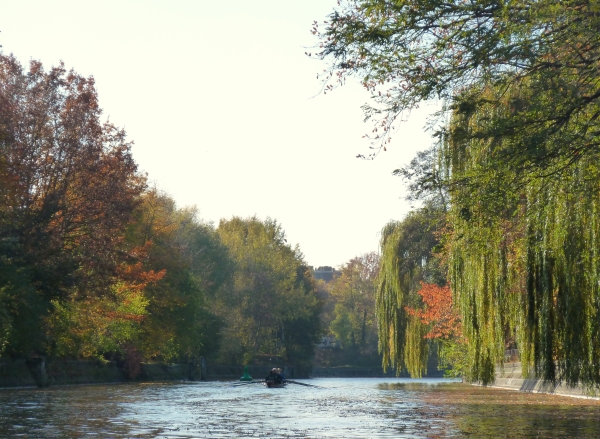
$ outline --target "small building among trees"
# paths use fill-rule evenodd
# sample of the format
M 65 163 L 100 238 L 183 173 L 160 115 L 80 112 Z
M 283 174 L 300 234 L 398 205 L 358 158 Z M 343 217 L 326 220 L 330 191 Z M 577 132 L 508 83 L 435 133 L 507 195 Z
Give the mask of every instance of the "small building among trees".
M 311 266 L 310 268 L 313 274 L 314 278 L 318 280 L 322 280 L 327 283 L 337 278 L 341 275 L 341 271 L 329 266 L 321 266 L 315 269 Z

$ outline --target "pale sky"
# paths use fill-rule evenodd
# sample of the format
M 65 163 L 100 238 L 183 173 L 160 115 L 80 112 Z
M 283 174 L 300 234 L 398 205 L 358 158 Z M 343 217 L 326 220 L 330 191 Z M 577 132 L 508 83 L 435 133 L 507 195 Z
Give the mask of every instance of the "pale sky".
M 315 76 L 327 66 L 303 54 L 318 42 L 310 32 L 313 20 L 322 21 L 335 5 L 335 0 L 306 0 L 299 2 L 281 0 L 231 1 L 185 0 L 156 1 L 110 0 L 96 1 L 0 0 L 0 43 L 5 54 L 13 53 L 25 65 L 31 59 L 41 60 L 47 69 L 61 60 L 84 76 L 94 75 L 102 109 L 114 124 L 127 130 L 129 139 L 134 141 L 133 155 L 139 166 L 157 186 L 171 195 L 180 206 L 197 205 L 202 219 L 217 224 L 220 218 L 243 217 L 275 218 L 282 224 L 290 244 L 299 244 L 308 264 L 338 266 L 355 256 L 378 249 L 379 231 L 390 220 L 403 218 L 409 210 L 401 178 L 391 176 L 393 170 L 409 162 L 416 152 L 432 144 L 430 137 L 424 130 L 428 108 L 416 111 L 394 136 L 391 145 L 373 161 L 358 160 L 356 154 L 369 154 L 369 142 L 361 137 L 372 129 L 370 122 L 364 123 L 360 106 L 370 98 L 357 84 L 349 84 L 327 95 L 320 94 L 320 83 Z

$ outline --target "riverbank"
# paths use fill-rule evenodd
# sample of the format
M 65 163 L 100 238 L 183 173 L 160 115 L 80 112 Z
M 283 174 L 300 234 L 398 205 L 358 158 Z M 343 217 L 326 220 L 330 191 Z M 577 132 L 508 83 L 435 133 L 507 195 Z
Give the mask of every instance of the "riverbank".
M 396 371 L 390 368 L 385 373 L 382 367 L 337 366 L 337 367 L 314 367 L 311 374 L 311 378 L 396 378 Z M 444 378 L 444 371 L 436 368 L 427 369 L 427 371 L 423 378 Z M 410 377 L 408 373 L 403 371 L 399 376 L 405 378 L 409 378 Z
M 208 364 L 202 360 L 186 364 L 142 363 L 138 374 L 134 379 L 130 379 L 122 368 L 112 361 L 102 362 L 98 360 L 74 360 L 56 359 L 48 360 L 41 358 L 27 360 L 0 358 L 0 388 L 31 387 L 132 382 L 198 381 L 203 380 L 237 380 L 243 373 L 243 366 L 228 366 Z M 487 387 L 512 390 L 528 393 L 536 393 L 581 398 L 593 398 L 600 401 L 600 392 L 580 386 L 570 387 L 563 385 L 554 386 L 539 379 L 522 377 L 520 362 L 506 363 L 503 368 L 497 367 L 495 383 Z M 316 378 L 396 378 L 393 370 L 383 374 L 382 368 L 356 367 L 343 366 L 314 368 L 310 376 Z M 249 374 L 256 379 L 262 379 L 268 372 L 271 365 L 249 365 Z M 288 378 L 303 378 L 296 375 L 293 368 L 288 367 L 283 371 Z M 428 378 L 441 378 L 442 371 L 437 371 Z
M 0 388 L 21 387 L 43 387 L 65 385 L 112 383 L 139 381 L 155 382 L 159 381 L 200 380 L 202 376 L 201 363 L 180 364 L 142 363 L 138 374 L 134 379 L 129 378 L 126 371 L 121 368 L 113 361 L 53 359 L 38 358 L 30 359 L 13 359 L 1 358 L 0 363 Z
M 0 388 L 23 387 L 46 387 L 50 386 L 131 382 L 197 381 L 210 380 L 237 380 L 243 375 L 244 369 L 241 365 L 228 366 L 215 364 L 202 358 L 189 363 L 141 363 L 135 377 L 131 378 L 126 370 L 113 361 L 52 359 L 40 358 L 28 359 L 20 359 L 0 358 Z M 256 379 L 263 379 L 273 366 L 283 366 L 286 377 L 291 378 L 308 378 L 308 374 L 304 374 L 294 368 L 274 362 L 274 363 L 248 365 L 249 374 Z
M 495 382 L 490 387 L 513 390 L 531 393 L 538 393 L 551 394 L 571 397 L 600 399 L 600 391 L 582 386 L 569 387 L 563 384 L 554 385 L 550 383 L 545 383 L 542 379 L 531 377 L 522 377 L 521 362 L 506 363 L 503 367 L 497 367 L 495 373 L 496 373 Z

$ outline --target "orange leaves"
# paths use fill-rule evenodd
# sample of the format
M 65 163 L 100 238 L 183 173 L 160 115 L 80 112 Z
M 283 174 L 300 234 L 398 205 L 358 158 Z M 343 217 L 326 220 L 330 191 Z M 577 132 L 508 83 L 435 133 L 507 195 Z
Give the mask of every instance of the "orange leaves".
M 146 286 L 157 282 L 163 278 L 166 273 L 165 269 L 156 272 L 153 270 L 145 271 L 142 262 L 137 262 L 136 264 L 130 265 L 125 265 L 120 268 L 120 277 L 124 282 L 120 288 L 136 291 L 143 291 Z
M 117 277 L 123 284 L 122 288 L 138 291 L 143 291 L 149 284 L 153 284 L 161 280 L 166 274 L 165 268 L 157 272 L 153 270 L 145 271 L 142 260 L 147 258 L 149 250 L 152 246 L 152 241 L 148 241 L 142 246 L 135 247 L 129 251 L 129 256 L 138 260 L 135 264 L 122 263 L 117 270 Z
M 424 305 L 424 309 L 416 309 L 409 307 L 405 308 L 409 315 L 417 316 L 423 324 L 431 325 L 431 329 L 425 336 L 425 338 L 433 339 L 437 338 L 448 339 L 454 337 L 460 337 L 462 334 L 462 326 L 460 317 L 453 307 L 452 298 L 452 291 L 448 285 L 441 287 L 438 285 L 421 282 L 421 288 L 418 292 L 422 299 Z

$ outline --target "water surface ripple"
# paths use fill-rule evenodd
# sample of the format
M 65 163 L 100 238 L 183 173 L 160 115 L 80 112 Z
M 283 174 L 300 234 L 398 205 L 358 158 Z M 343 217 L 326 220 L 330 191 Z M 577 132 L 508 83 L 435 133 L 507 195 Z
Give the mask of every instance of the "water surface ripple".
M 464 437 L 560 437 L 560 431 L 550 429 L 551 436 L 545 436 L 525 423 L 516 435 L 504 435 L 510 431 L 498 426 L 490 432 L 486 414 L 464 410 L 470 405 L 454 406 L 452 401 L 438 404 L 435 397 L 443 389 L 447 398 L 450 389 L 472 388 L 443 380 L 372 379 L 339 379 L 316 379 L 303 381 L 320 387 L 289 385 L 283 389 L 268 389 L 259 384 L 236 385 L 230 382 L 164 383 L 59 387 L 46 389 L 20 389 L 0 391 L 0 437 L 49 438 L 247 438 L 401 438 Z M 597 421 L 600 414 L 600 406 L 587 407 L 587 417 Z M 600 437 L 600 424 L 596 431 L 579 430 L 590 437 Z M 550 406 L 547 413 L 552 413 L 557 408 Z M 506 428 L 510 427 L 510 420 L 505 418 Z M 543 414 L 534 420 L 545 419 Z M 567 427 L 565 434 L 573 433 Z

